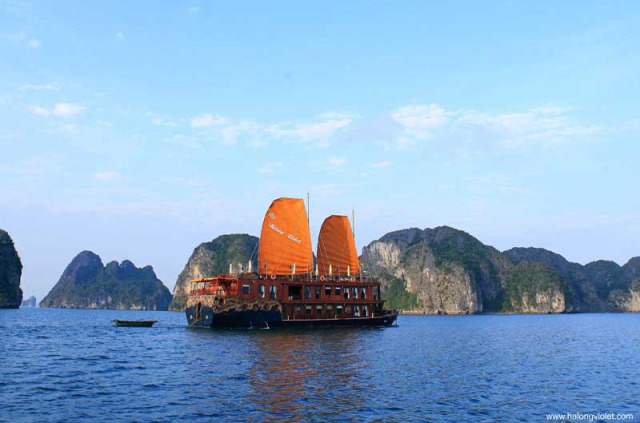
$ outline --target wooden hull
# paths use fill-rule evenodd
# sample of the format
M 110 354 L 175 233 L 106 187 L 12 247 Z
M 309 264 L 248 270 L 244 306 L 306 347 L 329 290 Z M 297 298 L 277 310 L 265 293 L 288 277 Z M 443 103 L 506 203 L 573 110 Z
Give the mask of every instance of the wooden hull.
M 158 322 L 156 320 L 146 321 L 134 321 L 122 320 L 114 319 L 113 322 L 115 326 L 120 327 L 152 327 L 154 323 Z
M 331 318 L 323 319 L 283 319 L 280 311 L 266 310 L 255 310 L 214 312 L 212 308 L 207 306 L 201 306 L 200 319 L 196 319 L 197 313 L 196 306 L 187 307 L 186 314 L 189 325 L 197 327 L 226 328 L 313 328 L 340 327 L 384 327 L 394 325 L 398 314 L 389 312 L 381 316 L 369 317 Z

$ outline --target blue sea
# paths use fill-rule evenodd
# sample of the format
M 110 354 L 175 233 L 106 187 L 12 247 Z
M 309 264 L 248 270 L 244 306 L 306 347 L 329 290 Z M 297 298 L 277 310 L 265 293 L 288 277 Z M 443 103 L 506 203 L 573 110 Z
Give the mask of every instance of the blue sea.
M 476 421 L 533 422 L 549 421 L 547 414 L 573 413 L 567 421 L 609 421 L 606 412 L 630 421 L 640 421 L 640 314 L 416 316 L 400 316 L 397 327 L 378 329 L 288 330 L 217 330 L 188 328 L 183 313 L 87 310 L 23 309 L 0 311 L 0 420 L 8 422 L 87 422 L 276 421 L 411 422 L 416 421 L 453 422 Z M 114 328 L 113 318 L 159 320 L 153 328 Z

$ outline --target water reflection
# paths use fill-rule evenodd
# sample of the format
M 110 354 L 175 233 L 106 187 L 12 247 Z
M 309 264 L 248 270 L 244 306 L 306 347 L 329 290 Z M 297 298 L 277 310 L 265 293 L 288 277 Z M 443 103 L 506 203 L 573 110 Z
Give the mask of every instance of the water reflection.
M 0 372 L 1 419 L 14 422 L 55 421 L 265 421 L 542 421 L 545 413 L 578 410 L 628 412 L 636 414 L 640 407 L 637 393 L 640 367 L 636 365 L 640 340 L 640 314 L 529 316 L 403 316 L 399 327 L 380 330 L 247 331 L 185 328 L 184 315 L 176 313 L 87 310 L 24 309 L 0 311 L 0 361 L 8 371 Z M 156 318 L 160 322 L 153 328 L 115 328 L 110 321 L 125 314 L 131 319 Z
M 255 414 L 252 418 L 256 421 L 306 420 L 311 414 L 320 419 L 333 418 L 346 418 L 353 413 L 365 407 L 365 392 L 368 387 L 363 373 L 370 365 L 362 353 L 363 339 L 371 330 L 346 330 L 320 331 L 295 331 L 262 333 L 250 338 L 251 348 L 255 355 L 249 374 L 251 389 L 246 400 L 254 404 Z

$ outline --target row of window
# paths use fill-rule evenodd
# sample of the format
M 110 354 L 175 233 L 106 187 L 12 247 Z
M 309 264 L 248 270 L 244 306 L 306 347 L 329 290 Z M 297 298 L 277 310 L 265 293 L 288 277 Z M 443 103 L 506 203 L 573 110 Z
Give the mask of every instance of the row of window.
M 276 299 L 277 297 L 277 286 L 273 285 L 269 285 L 269 298 L 272 299 Z M 249 295 L 251 292 L 251 286 L 247 284 L 243 284 L 242 287 L 242 294 L 245 295 Z M 266 294 L 265 285 L 259 285 L 258 288 L 258 293 L 261 298 L 265 298 Z
M 339 298 L 342 297 L 345 299 L 367 299 L 367 287 L 351 287 L 333 286 L 333 290 L 331 286 L 324 286 L 324 297 L 327 298 L 334 296 Z M 304 299 L 322 299 L 322 286 L 307 286 L 304 287 Z
M 324 286 L 324 298 L 334 297 L 348 299 L 367 299 L 369 294 L 366 287 L 333 286 Z M 304 288 L 304 299 L 322 299 L 323 286 L 312 286 L 306 285 Z M 301 286 L 290 286 L 288 294 L 289 299 L 302 299 L 300 290 Z M 269 285 L 269 299 L 277 299 L 277 285 Z M 262 298 L 266 298 L 266 286 L 262 284 L 258 286 L 258 295 Z M 248 284 L 242 284 L 242 295 L 248 295 L 251 293 L 251 286 Z M 373 289 L 373 299 L 378 300 L 380 296 L 379 294 L 380 288 L 376 285 Z
M 332 305 L 304 305 L 304 315 L 333 315 L 340 316 L 345 314 L 349 315 L 353 313 L 353 317 L 365 317 L 369 316 L 370 311 L 373 311 L 373 306 L 365 305 Z M 299 305 L 296 305 L 294 311 L 294 315 L 302 315 L 303 306 Z

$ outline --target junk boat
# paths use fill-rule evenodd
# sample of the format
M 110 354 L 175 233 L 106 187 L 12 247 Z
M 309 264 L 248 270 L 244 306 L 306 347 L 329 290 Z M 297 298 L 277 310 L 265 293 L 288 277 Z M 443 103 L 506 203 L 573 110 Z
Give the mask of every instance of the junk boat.
M 230 274 L 191 280 L 185 314 L 190 326 L 246 328 L 371 326 L 376 327 L 392 326 L 397 318 L 398 310 L 384 310 L 380 292 L 380 281 L 364 275 L 359 262 L 354 237 L 348 217 L 333 215 L 324 220 L 319 235 L 315 268 L 308 220 L 303 199 L 281 198 L 272 202 L 263 221 L 258 250 L 258 269 L 254 273 L 250 260 L 247 271 L 234 275 L 230 264 Z

